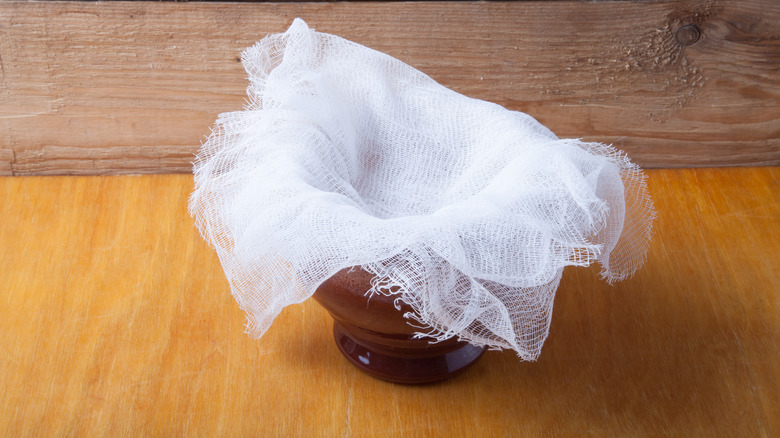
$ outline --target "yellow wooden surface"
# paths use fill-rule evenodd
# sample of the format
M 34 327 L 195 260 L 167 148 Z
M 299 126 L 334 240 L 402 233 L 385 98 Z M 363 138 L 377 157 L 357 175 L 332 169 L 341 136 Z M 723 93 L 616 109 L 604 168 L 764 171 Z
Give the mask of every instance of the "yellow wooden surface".
M 335 34 L 396 57 L 457 92 L 530 114 L 558 135 L 615 144 L 644 167 L 780 165 L 780 8 L 777 0 L 693 0 L 633 1 L 347 2 L 234 3 L 230 2 L 118 2 L 0 1 L 0 175 L 154 173 L 191 172 L 192 156 L 220 113 L 240 110 L 246 99 L 247 75 L 239 61 L 241 51 L 270 33 L 284 32 L 295 17 L 302 17 L 315 30 Z M 690 46 L 677 41 L 677 31 L 692 24 L 701 30 L 701 38 Z
M 567 269 L 557 295 L 550 336 L 537 363 L 520 362 L 512 352 L 489 352 L 466 374 L 441 384 L 421 387 L 399 386 L 375 380 L 357 371 L 341 357 L 331 339 L 329 316 L 312 301 L 287 308 L 261 341 L 243 334 L 244 317 L 233 300 L 214 252 L 201 240 L 185 210 L 192 182 L 189 175 L 0 178 L 0 436 L 660 436 L 780 436 L 780 167 L 649 171 L 649 184 L 660 215 L 646 266 L 632 279 L 611 287 L 598 280 L 596 269 Z

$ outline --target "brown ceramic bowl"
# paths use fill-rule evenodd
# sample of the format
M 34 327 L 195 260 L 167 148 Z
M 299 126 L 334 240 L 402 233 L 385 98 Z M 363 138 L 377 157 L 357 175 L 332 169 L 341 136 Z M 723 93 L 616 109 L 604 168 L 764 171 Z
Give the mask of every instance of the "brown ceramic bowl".
M 358 267 L 343 269 L 324 282 L 315 292 L 314 297 L 334 318 L 333 332 L 337 346 L 345 357 L 361 370 L 377 378 L 398 383 L 415 384 L 436 382 L 453 376 L 464 370 L 481 356 L 485 349 L 453 338 L 432 344 L 430 338 L 414 339 L 413 334 L 419 330 L 409 325 L 403 314 L 414 310 L 404 303 L 399 311 L 394 305 L 395 297 L 375 293 L 369 298 L 366 293 L 371 289 L 372 274 Z

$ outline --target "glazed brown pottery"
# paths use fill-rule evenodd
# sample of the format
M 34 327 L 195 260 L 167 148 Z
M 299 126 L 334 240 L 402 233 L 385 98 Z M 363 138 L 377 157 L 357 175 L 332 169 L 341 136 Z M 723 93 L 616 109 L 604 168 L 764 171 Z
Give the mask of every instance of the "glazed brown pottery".
M 359 267 L 343 269 L 324 282 L 315 292 L 314 297 L 334 318 L 333 330 L 336 343 L 343 355 L 358 368 L 374 377 L 393 382 L 410 384 L 431 383 L 449 378 L 464 370 L 482 355 L 484 348 L 461 342 L 454 338 L 431 344 L 431 338 L 414 339 L 413 334 L 420 330 L 409 325 L 403 314 L 414 311 L 404 303 L 399 311 L 394 305 L 395 297 L 376 293 L 369 295 L 372 275 Z

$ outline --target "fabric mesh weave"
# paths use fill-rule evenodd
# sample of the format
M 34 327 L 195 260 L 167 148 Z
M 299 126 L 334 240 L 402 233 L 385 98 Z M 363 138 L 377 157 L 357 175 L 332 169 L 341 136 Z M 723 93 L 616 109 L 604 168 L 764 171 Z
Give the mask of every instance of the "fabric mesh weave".
M 458 94 L 397 59 L 336 36 L 313 31 L 297 18 L 287 32 L 269 36 L 243 52 L 243 63 L 249 75 L 248 102 L 243 111 L 221 114 L 194 164 L 195 188 L 188 205 L 202 235 L 216 250 L 237 301 L 248 317 L 248 333 L 260 338 L 283 307 L 309 298 L 323 281 L 345 267 L 360 266 L 377 276 L 373 292 L 393 291 L 416 311 L 408 316 L 425 334 L 442 340 L 454 336 L 477 345 L 514 349 L 522 359 L 535 360 L 549 331 L 554 295 L 565 266 L 601 263 L 603 277 L 610 282 L 629 278 L 644 262 L 655 214 L 642 171 L 621 152 L 602 144 L 560 139 L 530 116 Z

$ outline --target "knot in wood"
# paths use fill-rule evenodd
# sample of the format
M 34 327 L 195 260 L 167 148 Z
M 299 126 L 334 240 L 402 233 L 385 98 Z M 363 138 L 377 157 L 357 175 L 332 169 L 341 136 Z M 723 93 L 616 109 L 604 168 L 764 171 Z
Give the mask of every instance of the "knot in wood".
M 675 37 L 678 43 L 684 46 L 688 46 L 694 44 L 700 39 L 701 33 L 698 27 L 693 24 L 681 26 L 676 32 Z

